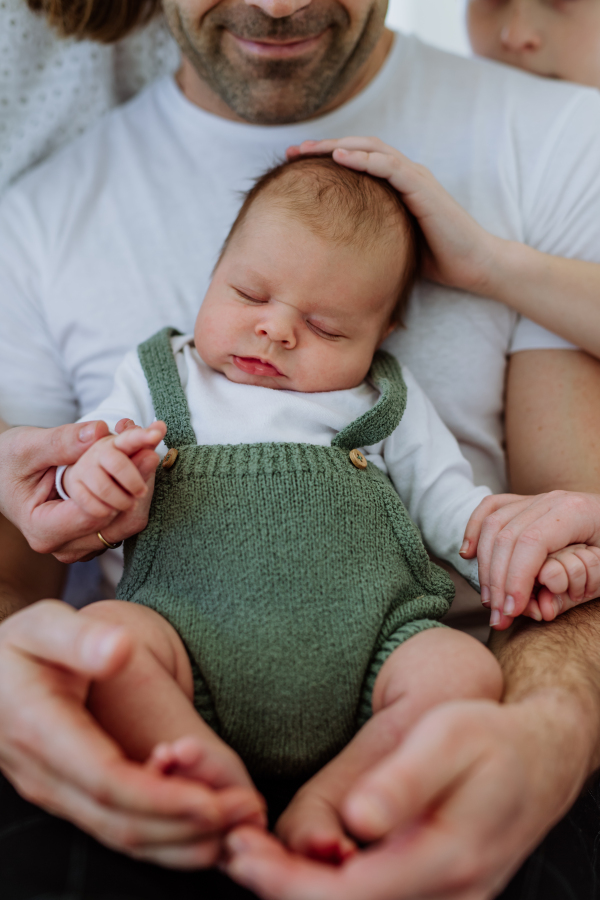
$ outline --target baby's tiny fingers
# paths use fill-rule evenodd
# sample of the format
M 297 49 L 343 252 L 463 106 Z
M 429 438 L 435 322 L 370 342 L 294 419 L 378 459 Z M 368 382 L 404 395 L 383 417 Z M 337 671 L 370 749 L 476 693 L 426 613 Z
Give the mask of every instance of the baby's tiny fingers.
M 543 565 L 538 575 L 538 579 L 539 583 L 547 587 L 550 592 L 556 594 L 561 594 L 566 592 L 569 588 L 569 576 L 562 562 L 554 556 L 549 556 Z
M 101 461 L 101 466 L 105 473 L 124 491 L 132 497 L 140 498 L 146 495 L 148 489 L 145 482 L 136 466 L 125 453 L 111 446 L 103 455 Z
M 128 418 L 123 418 L 116 423 L 115 428 L 116 433 L 120 434 L 126 430 L 133 428 L 137 428 L 141 426 L 136 425 L 134 421 Z
M 567 594 L 575 604 L 582 600 L 585 594 L 587 579 L 587 571 L 584 561 L 579 557 L 579 552 L 584 549 L 586 545 L 574 545 L 551 554 L 551 558 L 560 563 L 566 573 L 567 584 L 563 586 L 546 583 L 545 579 L 539 578 L 540 582 L 544 584 L 556 594 Z
M 85 475 L 85 485 L 90 494 L 91 494 L 111 509 L 123 512 L 131 508 L 135 501 L 133 497 L 119 485 L 103 467 L 103 464 L 97 466 Z M 137 470 L 133 467 L 138 475 Z
M 523 612 L 522 615 L 533 619 L 538 622 L 542 622 L 543 618 L 537 599 L 532 598 Z
M 114 445 L 116 448 L 129 456 L 141 449 L 154 449 L 164 437 L 166 433 L 166 424 L 160 420 L 145 428 L 128 428 L 119 435 L 114 441 Z
M 115 510 L 111 505 L 106 503 L 101 499 L 95 495 L 83 481 L 78 478 L 73 478 L 68 487 L 68 493 L 73 502 L 84 512 L 97 521 L 105 520 L 108 515 L 114 514 Z

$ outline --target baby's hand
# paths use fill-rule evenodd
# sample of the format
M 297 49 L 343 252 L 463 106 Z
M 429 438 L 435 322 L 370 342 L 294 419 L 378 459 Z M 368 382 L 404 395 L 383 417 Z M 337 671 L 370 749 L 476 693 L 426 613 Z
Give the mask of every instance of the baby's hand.
M 373 137 L 349 137 L 317 141 L 304 141 L 301 145 L 288 148 L 288 159 L 304 154 L 332 154 L 335 161 L 341 165 L 385 179 L 401 194 L 407 206 L 418 221 L 427 243 L 424 255 L 424 276 L 431 280 L 463 290 L 485 294 L 490 280 L 499 265 L 503 242 L 486 232 L 454 199 L 442 186 L 428 169 L 412 161 L 394 148 Z
M 560 491 L 537 496 L 497 495 L 486 498 L 473 513 L 466 529 L 462 555 L 469 559 L 477 553 L 482 603 L 491 608 L 491 625 L 499 630 L 506 629 L 517 615 L 525 614 L 539 621 L 552 619 L 576 605 L 600 596 L 600 499 L 597 495 Z M 536 593 L 536 585 L 542 588 Z
M 541 586 L 536 597 L 532 597 L 523 614 L 540 621 L 552 621 L 559 615 L 586 601 L 597 597 L 600 581 L 600 549 L 586 544 L 575 544 L 549 555 L 537 577 L 537 581 Z
M 63 477 L 63 486 L 70 498 L 83 510 L 91 516 L 102 519 L 111 513 L 127 511 L 132 508 L 137 499 L 145 496 L 148 490 L 136 464 L 136 458 L 147 457 L 148 451 L 153 451 L 166 434 L 166 425 L 161 422 L 156 422 L 147 428 L 128 427 L 117 436 L 110 435 L 97 441 L 76 463 L 65 470 Z M 156 455 L 156 465 L 160 458 Z

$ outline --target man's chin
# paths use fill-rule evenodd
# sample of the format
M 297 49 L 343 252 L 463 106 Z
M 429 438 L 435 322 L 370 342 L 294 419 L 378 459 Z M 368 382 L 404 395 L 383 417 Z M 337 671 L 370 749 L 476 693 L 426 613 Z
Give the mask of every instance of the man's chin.
M 238 116 L 251 124 L 264 125 L 283 125 L 314 118 L 330 100 L 330 96 L 336 93 L 336 84 L 328 85 L 319 84 L 319 89 L 315 90 L 316 79 L 313 74 L 322 66 L 320 50 L 308 59 L 288 60 L 257 59 L 238 57 L 221 70 L 220 77 L 212 79 L 211 87 Z

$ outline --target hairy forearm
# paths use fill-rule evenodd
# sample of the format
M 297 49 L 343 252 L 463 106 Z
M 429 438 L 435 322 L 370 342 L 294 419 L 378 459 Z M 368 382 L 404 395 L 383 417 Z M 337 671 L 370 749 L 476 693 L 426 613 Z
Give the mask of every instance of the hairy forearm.
M 600 264 L 551 256 L 520 243 L 496 239 L 495 248 L 485 285 L 482 289 L 488 296 L 507 305 L 551 331 L 558 334 L 596 357 L 600 357 Z
M 552 741 L 565 740 L 570 757 L 576 752 L 581 755 L 582 780 L 600 766 L 600 637 L 600 599 L 576 608 L 550 623 L 536 623 L 527 619 L 519 619 L 509 631 L 492 633 L 490 645 L 501 665 L 505 680 L 504 702 L 530 705 L 532 709 L 538 708 L 543 716 L 545 710 L 551 714 L 550 728 Z M 574 740 L 578 746 L 569 745 Z

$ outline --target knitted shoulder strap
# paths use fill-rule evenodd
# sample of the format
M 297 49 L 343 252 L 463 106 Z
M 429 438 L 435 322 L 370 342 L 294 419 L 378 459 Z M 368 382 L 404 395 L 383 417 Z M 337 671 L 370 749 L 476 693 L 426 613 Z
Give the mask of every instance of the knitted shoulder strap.
M 182 387 L 177 366 L 170 342 L 171 337 L 180 334 L 176 329 L 166 327 L 138 346 L 138 356 L 149 387 L 157 419 L 164 421 L 167 426 L 166 445 L 170 448 L 197 444 L 196 437 L 191 425 L 190 413 L 186 397 Z
M 381 393 L 377 404 L 338 433 L 332 441 L 332 446 L 347 450 L 371 445 L 383 440 L 393 432 L 400 422 L 406 406 L 407 389 L 397 359 L 385 351 L 379 351 L 375 354 L 368 378 Z

